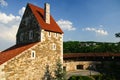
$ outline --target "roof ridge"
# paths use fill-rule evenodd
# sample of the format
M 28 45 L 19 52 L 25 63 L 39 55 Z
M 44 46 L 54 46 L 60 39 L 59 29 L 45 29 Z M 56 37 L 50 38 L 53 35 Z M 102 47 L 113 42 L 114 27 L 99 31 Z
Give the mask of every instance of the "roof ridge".
M 31 3 L 28 3 L 27 5 L 36 7 L 42 9 L 44 9 Z
M 47 24 L 44 19 L 44 9 L 30 3 L 28 3 L 28 5 L 30 8 L 35 17 L 39 24 L 41 28 L 46 30 L 54 32 L 63 33 L 63 32 L 59 26 L 58 25 L 53 18 L 51 14 L 50 15 L 50 24 Z M 41 17 L 41 15 L 42 15 L 42 16 Z

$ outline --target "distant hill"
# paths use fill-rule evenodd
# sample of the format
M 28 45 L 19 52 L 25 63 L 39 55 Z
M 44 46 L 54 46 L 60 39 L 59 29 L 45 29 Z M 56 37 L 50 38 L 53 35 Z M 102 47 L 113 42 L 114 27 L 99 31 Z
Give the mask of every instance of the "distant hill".
M 63 45 L 63 52 L 66 53 L 92 53 L 90 52 L 95 53 L 101 53 L 105 52 L 114 53 L 120 53 L 120 43 L 116 43 L 104 42 L 99 42 L 89 41 L 85 42 L 75 41 L 66 41 L 68 42 L 64 42 Z

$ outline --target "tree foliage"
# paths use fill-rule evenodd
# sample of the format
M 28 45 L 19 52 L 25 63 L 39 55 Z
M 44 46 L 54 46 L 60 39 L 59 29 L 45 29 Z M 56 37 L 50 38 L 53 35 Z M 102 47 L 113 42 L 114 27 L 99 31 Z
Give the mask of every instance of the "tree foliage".
M 92 52 L 96 53 L 100 53 L 103 52 L 101 53 L 105 52 L 118 53 L 120 52 L 120 43 L 109 43 L 105 42 L 107 43 L 103 42 L 86 42 L 72 41 L 66 41 L 68 42 L 64 42 L 63 45 L 63 49 L 64 53 L 90 53 L 90 52 L 94 53 Z
M 88 76 L 72 76 L 67 80 L 94 80 Z
M 53 72 L 55 72 L 55 76 L 53 77 L 51 74 L 50 70 L 49 69 L 49 65 L 46 66 L 46 70 L 44 75 L 43 80 L 66 80 L 66 72 L 64 71 L 60 60 L 58 60 L 58 62 L 56 64 L 56 70 Z
M 120 33 L 116 33 L 115 35 L 116 37 L 120 37 Z
M 49 70 L 49 64 L 48 66 L 47 64 L 45 73 L 43 79 L 44 80 L 53 80 L 53 78 L 50 71 Z
M 98 70 L 102 75 L 102 79 L 101 80 L 105 79 L 106 80 L 120 80 L 120 63 L 119 63 L 116 61 L 108 61 L 110 62 L 106 61 L 103 61 L 101 65 L 102 65 L 100 69 L 100 67 L 95 67 L 97 68 L 97 72 Z
M 59 60 L 56 65 L 57 67 L 57 69 L 55 71 L 55 80 L 66 80 L 66 78 L 64 77 L 66 77 L 65 74 L 66 76 L 66 72 L 63 70 L 62 65 L 60 61 L 61 60 Z

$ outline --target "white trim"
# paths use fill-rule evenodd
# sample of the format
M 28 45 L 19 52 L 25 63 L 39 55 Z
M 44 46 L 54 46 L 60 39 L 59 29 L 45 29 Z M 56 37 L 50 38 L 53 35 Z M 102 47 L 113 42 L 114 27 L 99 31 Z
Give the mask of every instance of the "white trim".
M 63 60 L 63 34 L 59 34 L 61 35 L 61 40 L 60 38 L 61 44 L 61 59 L 62 65 L 64 63 Z M 67 70 L 67 67 L 66 68 Z
M 44 30 L 43 28 L 41 31 L 41 42 L 44 41 L 45 41 L 45 37 Z

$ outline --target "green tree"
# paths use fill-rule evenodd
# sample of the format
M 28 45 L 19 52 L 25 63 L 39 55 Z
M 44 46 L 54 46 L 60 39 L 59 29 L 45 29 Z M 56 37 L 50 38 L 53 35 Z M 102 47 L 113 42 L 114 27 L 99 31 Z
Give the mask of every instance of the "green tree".
M 43 79 L 44 80 L 53 80 L 53 79 L 49 70 L 49 64 L 48 66 L 47 64 L 45 73 Z
M 108 42 L 110 43 L 106 42 L 89 42 L 91 41 L 87 42 L 89 41 L 85 42 L 73 41 L 66 41 L 68 42 L 64 42 L 63 45 L 63 52 L 66 53 L 101 53 L 105 52 L 103 53 L 108 52 L 106 53 L 110 52 L 112 53 L 116 53 L 120 52 L 120 42 L 118 43 L 112 43 Z
M 115 35 L 116 37 L 120 37 L 120 33 L 116 33 Z
M 60 60 L 59 60 L 56 65 L 57 69 L 55 71 L 55 80 L 66 80 L 66 77 L 65 79 L 66 75 L 66 72 L 63 70 L 62 65 Z
M 67 41 L 69 42 L 64 42 L 63 45 L 64 49 L 64 53 L 72 53 L 75 52 L 73 53 L 79 52 L 79 46 L 80 42 L 78 41 Z

